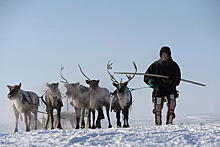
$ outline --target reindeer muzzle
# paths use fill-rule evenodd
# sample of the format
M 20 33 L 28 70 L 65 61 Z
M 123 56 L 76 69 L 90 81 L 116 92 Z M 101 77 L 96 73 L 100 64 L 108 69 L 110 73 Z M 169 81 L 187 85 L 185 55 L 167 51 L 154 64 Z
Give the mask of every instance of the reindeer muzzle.
M 7 98 L 10 99 L 11 99 L 11 95 L 7 95 Z
M 7 98 L 10 100 L 16 99 L 11 95 L 7 95 Z

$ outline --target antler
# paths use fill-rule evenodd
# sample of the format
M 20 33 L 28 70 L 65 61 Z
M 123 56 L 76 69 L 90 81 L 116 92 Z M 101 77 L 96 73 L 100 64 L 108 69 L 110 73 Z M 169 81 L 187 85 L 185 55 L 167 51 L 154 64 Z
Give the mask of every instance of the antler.
M 67 82 L 62 81 L 60 82 L 67 83 L 68 85 L 68 81 L 63 77 L 61 73 L 64 68 L 64 66 L 63 68 L 61 64 L 60 76 Z
M 118 83 L 118 82 L 114 77 L 114 76 L 110 74 L 109 70 L 113 68 L 110 66 L 114 63 L 109 64 L 110 60 L 109 60 L 107 64 L 107 71 L 110 76 L 111 81 Z
M 87 79 L 91 81 L 83 72 L 79 64 L 78 65 L 79 67 L 81 72 Z
M 133 65 L 134 65 L 135 71 L 134 75 L 132 77 L 129 75 L 130 76 L 126 75 L 128 79 L 129 80 L 125 82 L 129 82 L 132 78 L 133 79 L 137 71 L 137 67 L 134 61 L 132 61 Z

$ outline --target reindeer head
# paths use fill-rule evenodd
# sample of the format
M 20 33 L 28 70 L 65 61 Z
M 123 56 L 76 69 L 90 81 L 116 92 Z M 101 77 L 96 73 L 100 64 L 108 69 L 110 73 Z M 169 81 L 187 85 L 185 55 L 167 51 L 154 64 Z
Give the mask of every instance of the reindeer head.
M 92 94 L 96 94 L 99 86 L 98 83 L 99 85 L 99 80 L 86 80 L 86 82 L 90 87 L 90 93 Z
M 73 96 L 77 94 L 77 87 L 78 87 L 80 83 L 79 82 L 75 83 L 70 83 L 66 80 L 68 79 L 65 79 L 62 75 L 62 70 L 65 68 L 61 66 L 63 65 L 61 65 L 60 75 L 62 79 L 63 79 L 65 80 L 60 82 L 66 83 L 63 85 L 65 86 L 67 90 L 65 94 L 68 98 L 73 97 L 71 98 L 76 98 Z
M 113 86 L 116 87 L 117 95 L 117 96 L 119 99 L 123 97 L 123 95 L 129 92 L 129 88 L 128 90 L 127 86 L 131 79 L 133 79 L 137 71 L 137 67 L 135 63 L 134 61 L 133 63 L 135 69 L 135 72 L 132 77 L 127 75 L 126 76 L 128 79 L 128 81 L 124 82 L 122 82 L 122 78 L 120 82 L 119 82 L 115 79 L 113 75 L 110 74 L 109 70 L 113 68 L 110 66 L 114 63 L 109 64 L 110 60 L 109 60 L 107 64 L 107 71 L 110 76 L 110 78 L 113 82 Z
M 46 85 L 49 89 L 51 95 L 53 99 L 58 99 L 62 101 L 62 99 L 59 89 L 58 90 L 59 83 L 57 83 L 59 82 L 50 84 L 46 83 Z
M 127 88 L 128 82 L 121 83 L 123 82 L 117 83 L 113 82 L 113 86 L 116 87 L 117 96 L 118 98 L 122 98 L 123 95 L 129 92 L 129 89 Z
M 9 90 L 9 92 L 7 96 L 10 100 L 13 100 L 19 97 L 19 91 L 21 87 L 21 83 L 18 84 L 20 85 L 9 86 L 8 84 L 7 86 Z
M 77 94 L 77 87 L 78 87 L 80 83 L 78 81 L 77 83 L 65 84 L 63 85 L 65 86 L 67 90 L 65 94 L 68 98 L 73 97 L 71 98 L 76 98 L 73 96 Z
M 99 85 L 99 80 L 90 80 L 83 72 L 79 64 L 77 65 L 79 66 L 81 73 L 89 80 L 86 80 L 86 82 L 89 86 L 90 84 L 90 93 L 92 94 L 96 94 L 99 86 L 98 83 Z

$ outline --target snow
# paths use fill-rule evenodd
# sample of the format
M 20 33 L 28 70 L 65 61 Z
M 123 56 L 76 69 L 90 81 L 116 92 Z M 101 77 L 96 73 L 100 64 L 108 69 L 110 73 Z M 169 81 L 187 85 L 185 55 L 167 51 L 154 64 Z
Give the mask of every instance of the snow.
M 127 146 L 194 146 L 220 146 L 220 114 L 195 114 L 191 115 L 177 115 L 174 121 L 175 125 L 164 125 L 165 117 L 163 117 L 163 126 L 154 126 L 154 116 L 144 117 L 138 117 L 129 119 L 130 123 L 130 128 L 117 128 L 116 123 L 114 118 L 112 118 L 112 122 L 113 128 L 107 128 L 108 125 L 107 120 L 102 121 L 102 129 L 81 129 L 77 130 L 73 129 L 67 129 L 61 130 L 57 129 L 51 130 L 41 129 L 37 130 L 33 130 L 29 132 L 25 132 L 25 127 L 24 122 L 19 122 L 19 133 L 12 133 L 14 130 L 14 124 L 0 124 L 0 142 L 1 146 Z

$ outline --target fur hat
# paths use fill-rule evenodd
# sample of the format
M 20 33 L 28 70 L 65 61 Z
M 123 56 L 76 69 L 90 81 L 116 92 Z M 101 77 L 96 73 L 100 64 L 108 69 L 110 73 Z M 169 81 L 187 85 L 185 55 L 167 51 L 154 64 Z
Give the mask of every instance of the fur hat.
M 163 52 L 164 54 L 164 52 L 168 54 L 168 56 L 172 57 L 171 56 L 171 51 L 169 47 L 165 46 L 163 46 L 160 50 L 160 54 L 159 54 L 161 58 L 162 54 Z

